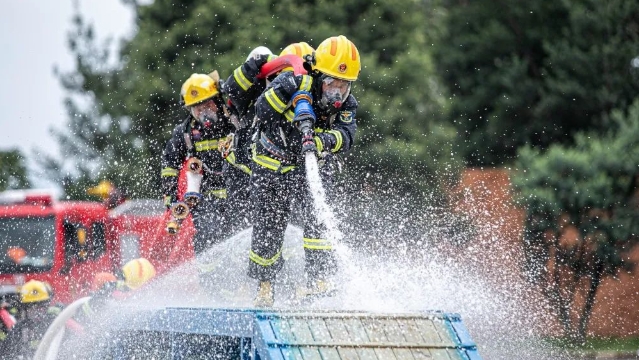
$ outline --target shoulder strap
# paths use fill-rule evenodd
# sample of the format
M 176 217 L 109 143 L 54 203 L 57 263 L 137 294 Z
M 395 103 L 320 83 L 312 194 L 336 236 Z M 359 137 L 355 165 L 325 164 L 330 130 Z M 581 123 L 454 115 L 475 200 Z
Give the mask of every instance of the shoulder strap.
M 194 154 L 193 149 L 194 151 L 194 147 L 191 138 L 191 126 L 192 120 L 190 116 L 185 120 L 184 132 L 183 135 L 187 151 L 187 157 L 192 157 Z

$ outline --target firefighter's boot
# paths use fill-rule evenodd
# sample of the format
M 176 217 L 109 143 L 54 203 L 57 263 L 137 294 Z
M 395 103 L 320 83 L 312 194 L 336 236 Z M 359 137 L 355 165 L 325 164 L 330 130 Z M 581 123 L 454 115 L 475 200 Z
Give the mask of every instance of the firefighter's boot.
M 256 297 L 254 301 L 254 306 L 263 308 L 264 307 L 271 307 L 274 302 L 274 295 L 272 283 L 269 281 L 260 281 Z
M 307 298 L 328 297 L 333 296 L 337 290 L 334 283 L 327 279 L 316 279 L 308 282 L 307 286 L 304 288 L 298 289 L 297 294 L 298 298 Z

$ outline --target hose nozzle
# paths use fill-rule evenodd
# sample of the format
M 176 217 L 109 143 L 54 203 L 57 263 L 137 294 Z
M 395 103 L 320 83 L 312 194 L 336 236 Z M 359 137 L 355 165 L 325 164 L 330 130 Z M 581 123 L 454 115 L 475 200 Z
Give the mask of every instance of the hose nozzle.
M 202 161 L 194 157 L 191 157 L 187 162 L 187 168 L 190 172 L 198 174 L 202 173 L 203 165 Z
M 184 202 L 180 202 L 173 204 L 171 208 L 171 213 L 174 219 L 178 220 L 182 220 L 184 219 L 188 216 L 189 212 L 189 206 Z

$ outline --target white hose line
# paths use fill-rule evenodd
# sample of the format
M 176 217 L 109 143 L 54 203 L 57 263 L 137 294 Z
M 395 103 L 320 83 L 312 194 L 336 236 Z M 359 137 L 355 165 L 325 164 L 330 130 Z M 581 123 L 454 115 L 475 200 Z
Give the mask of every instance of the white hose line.
M 61 340 L 65 330 L 65 325 L 68 320 L 74 317 L 78 309 L 84 304 L 92 298 L 90 297 L 84 297 L 75 301 L 63 309 L 63 311 L 59 314 L 48 328 L 40 342 L 34 357 L 34 360 L 56 360 Z

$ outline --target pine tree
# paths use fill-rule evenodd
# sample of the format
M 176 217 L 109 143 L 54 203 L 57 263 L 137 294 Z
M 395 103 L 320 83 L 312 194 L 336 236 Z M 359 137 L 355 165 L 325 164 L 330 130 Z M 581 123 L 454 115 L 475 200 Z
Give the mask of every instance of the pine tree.
M 621 271 L 630 271 L 635 264 L 628 255 L 639 243 L 639 157 L 639 100 L 627 111 L 618 109 L 611 112 L 612 128 L 603 134 L 593 132 L 576 134 L 575 146 L 553 145 L 545 152 L 531 147 L 522 148 L 517 163 L 518 172 L 513 180 L 519 192 L 519 203 L 527 209 L 525 247 L 527 273 L 532 281 L 537 283 L 551 302 L 564 329 L 565 334 L 579 342 L 584 340 L 590 316 L 599 286 L 605 277 L 614 277 Z M 570 236 L 570 229 L 574 230 L 574 235 Z
M 561 1 L 552 2 L 539 0 L 520 2 L 484 0 L 474 1 L 452 0 L 447 2 L 446 32 L 436 47 L 436 59 L 438 72 L 451 92 L 452 106 L 449 119 L 461 133 L 460 144 L 467 161 L 474 165 L 499 165 L 514 159 L 520 146 L 528 144 L 545 148 L 556 142 L 570 144 L 577 132 L 584 130 L 604 131 L 608 126 L 607 115 L 612 108 L 626 109 L 639 91 L 639 81 L 630 81 L 632 69 L 630 65 L 639 45 L 639 2 L 628 0 L 599 1 L 595 0 Z
M 327 37 L 344 34 L 358 46 L 363 62 L 362 74 L 352 90 L 361 104 L 357 115 L 360 130 L 354 155 L 348 159 L 356 173 L 390 173 L 391 178 L 403 178 L 405 183 L 420 183 L 429 190 L 439 173 L 454 173 L 457 158 L 451 155 L 454 130 L 441 122 L 445 109 L 440 87 L 433 79 L 434 66 L 429 51 L 431 39 L 437 32 L 437 13 L 423 3 L 405 0 L 393 4 L 375 3 L 362 0 L 309 2 L 264 0 L 248 2 L 220 0 L 180 1 L 157 0 L 147 6 L 134 5 L 137 13 L 137 34 L 123 44 L 115 65 L 109 66 L 106 45 L 96 46 L 92 29 L 78 16 L 75 21 L 76 28 L 70 39 L 72 51 L 78 59 L 76 71 L 61 75 L 61 80 L 75 101 L 67 102 L 71 116 L 68 134 L 58 134 L 64 152 L 81 154 L 67 164 L 55 159 L 48 159 L 47 167 L 60 178 L 95 180 L 105 177 L 127 186 L 132 196 L 158 196 L 159 162 L 164 145 L 172 128 L 187 115 L 178 103 L 179 87 L 191 73 L 218 70 L 224 78 L 243 62 L 252 48 L 263 44 L 277 53 L 289 43 L 303 41 L 316 46 Z M 73 190 L 73 182 L 67 182 L 67 191 L 81 197 L 84 189 Z M 77 100 L 81 96 L 89 106 L 82 109 Z
M 12 150 L 8 151 L 0 151 L 0 192 L 9 189 L 18 189 L 29 188 L 30 184 L 27 175 L 27 170 L 24 163 L 25 159 L 18 150 Z

